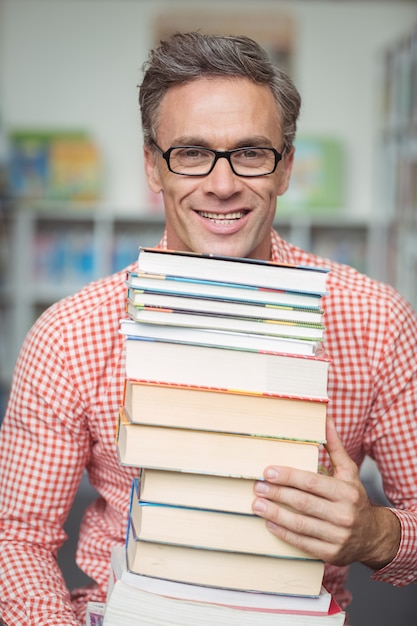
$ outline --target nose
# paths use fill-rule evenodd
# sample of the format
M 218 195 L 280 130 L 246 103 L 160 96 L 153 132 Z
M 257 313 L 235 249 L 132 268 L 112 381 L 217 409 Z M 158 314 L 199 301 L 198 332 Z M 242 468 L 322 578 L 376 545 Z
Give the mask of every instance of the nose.
M 241 184 L 240 178 L 234 174 L 228 161 L 227 158 L 220 157 L 216 162 L 212 171 L 205 177 L 203 182 L 204 190 L 208 193 L 212 193 L 221 198 L 227 198 L 234 194 L 239 188 Z

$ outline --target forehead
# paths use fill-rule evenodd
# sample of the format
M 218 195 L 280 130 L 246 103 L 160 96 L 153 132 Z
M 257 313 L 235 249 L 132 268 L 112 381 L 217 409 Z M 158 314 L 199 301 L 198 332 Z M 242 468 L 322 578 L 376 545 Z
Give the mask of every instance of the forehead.
M 187 142 L 198 138 L 219 149 L 230 147 L 247 137 L 264 137 L 273 145 L 278 145 L 281 135 L 279 112 L 271 90 L 268 86 L 256 84 L 245 78 L 199 78 L 186 84 L 170 87 L 162 99 L 158 115 L 157 138 L 164 149 L 172 145 Z

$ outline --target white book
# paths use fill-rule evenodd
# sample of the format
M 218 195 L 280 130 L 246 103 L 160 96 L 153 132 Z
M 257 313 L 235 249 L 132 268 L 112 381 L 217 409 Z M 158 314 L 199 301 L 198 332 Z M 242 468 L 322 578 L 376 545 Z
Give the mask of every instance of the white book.
M 224 281 L 235 284 L 244 284 L 264 288 L 297 291 L 322 295 L 326 293 L 326 284 L 328 269 L 319 267 L 282 264 L 258 259 L 244 258 L 181 251 L 165 250 L 154 248 L 140 247 L 138 259 L 138 271 L 147 273 L 167 275 L 204 280 Z
M 308 397 L 319 400 L 327 398 L 327 380 L 330 361 L 326 356 L 311 356 L 232 349 L 226 349 L 213 346 L 157 341 L 127 336 L 125 343 L 126 359 L 125 368 L 126 378 L 223 389 L 301 397 Z
M 177 343 L 191 343 L 197 345 L 208 345 L 236 349 L 260 351 L 279 352 L 294 354 L 311 355 L 316 354 L 321 345 L 320 341 L 297 339 L 258 334 L 253 334 L 194 327 L 153 324 L 135 321 L 131 319 L 121 319 L 120 324 L 120 333 L 128 337 L 137 337 Z

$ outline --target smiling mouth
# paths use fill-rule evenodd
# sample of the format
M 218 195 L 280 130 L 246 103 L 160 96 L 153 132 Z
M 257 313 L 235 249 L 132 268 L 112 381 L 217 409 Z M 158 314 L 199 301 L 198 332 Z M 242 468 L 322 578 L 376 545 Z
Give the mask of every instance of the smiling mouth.
M 246 215 L 247 211 L 240 210 L 240 211 L 231 212 L 226 214 L 209 212 L 205 211 L 198 211 L 199 215 L 215 223 L 220 224 L 230 224 L 240 219 Z

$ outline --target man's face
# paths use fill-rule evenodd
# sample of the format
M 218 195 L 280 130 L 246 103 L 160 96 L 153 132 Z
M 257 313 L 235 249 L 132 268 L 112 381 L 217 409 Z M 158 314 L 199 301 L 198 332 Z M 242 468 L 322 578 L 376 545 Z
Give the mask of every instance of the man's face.
M 287 190 L 293 159 L 293 151 L 286 155 L 273 174 L 260 177 L 238 177 L 232 171 L 226 159 L 219 159 L 210 175 L 199 177 L 182 176 L 170 172 L 165 161 L 160 154 L 145 147 L 145 167 L 150 188 L 156 193 L 162 191 L 165 205 L 168 248 L 223 255 L 270 259 L 270 229 L 275 215 L 276 197 Z M 202 78 L 180 86 L 171 87 L 162 100 L 159 113 L 156 142 L 163 151 L 175 145 L 192 145 L 221 150 L 250 146 L 272 147 L 281 152 L 283 143 L 279 116 L 274 98 L 268 87 L 254 84 L 247 79 Z

